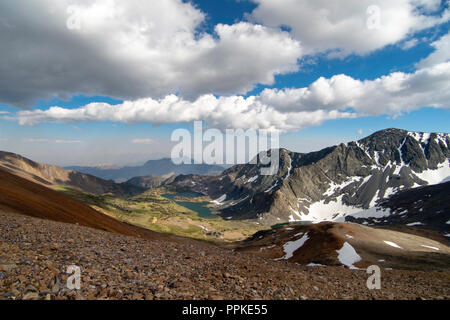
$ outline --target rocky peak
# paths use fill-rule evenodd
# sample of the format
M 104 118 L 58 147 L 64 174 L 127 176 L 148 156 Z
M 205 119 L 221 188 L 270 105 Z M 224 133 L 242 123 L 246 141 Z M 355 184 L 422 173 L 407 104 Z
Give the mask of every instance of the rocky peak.
M 225 199 L 219 203 L 223 217 L 235 219 L 249 219 L 256 218 L 263 223 L 270 224 L 291 221 L 318 221 L 342 219 L 347 215 L 372 209 L 379 200 L 388 197 L 398 191 L 438 183 L 450 176 L 449 162 L 450 150 L 450 138 L 448 134 L 411 132 L 398 129 L 387 129 L 375 133 L 361 140 L 326 148 L 322 150 L 305 154 L 292 152 L 285 149 L 279 149 L 279 171 L 271 176 L 260 176 L 261 163 L 240 165 L 232 167 L 219 176 L 202 181 L 201 185 L 206 183 L 208 187 L 204 188 L 211 197 Z
M 374 160 L 376 165 L 385 166 L 389 164 L 406 165 L 410 166 L 412 170 L 421 172 L 426 169 L 437 169 L 438 165 L 446 160 L 449 156 L 449 152 L 450 138 L 449 134 L 414 132 L 410 132 L 398 129 L 386 129 L 388 130 L 379 131 L 368 137 L 360 140 L 350 145 L 359 147 Z

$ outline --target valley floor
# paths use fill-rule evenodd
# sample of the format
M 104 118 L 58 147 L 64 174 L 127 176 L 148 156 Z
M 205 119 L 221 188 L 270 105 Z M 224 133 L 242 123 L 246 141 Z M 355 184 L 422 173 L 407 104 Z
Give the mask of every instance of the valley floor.
M 133 197 L 126 198 L 112 195 L 94 195 L 70 188 L 58 186 L 54 189 L 72 198 L 80 201 L 94 209 L 117 220 L 160 233 L 170 234 L 188 238 L 219 243 L 240 241 L 248 238 L 257 232 L 268 228 L 252 222 L 234 220 L 232 221 L 225 220 L 221 217 L 213 215 L 213 218 L 203 218 L 196 212 L 178 204 L 178 200 L 195 206 L 196 204 L 210 201 L 209 197 L 196 197 L 188 198 L 176 197 L 169 199 L 163 195 L 167 193 L 174 193 L 164 188 L 152 189 Z
M 338 267 L 306 267 L 286 262 L 277 262 L 241 253 L 234 252 L 203 243 L 189 242 L 185 243 L 161 241 L 153 241 L 118 235 L 78 226 L 37 219 L 7 212 L 0 212 L 0 299 L 419 299 L 450 299 L 450 273 L 389 270 L 382 270 L 381 290 L 368 290 L 366 286 L 367 276 L 365 271 L 350 270 Z M 64 272 L 70 264 L 81 267 L 81 290 L 71 292 L 65 286 L 68 275 Z

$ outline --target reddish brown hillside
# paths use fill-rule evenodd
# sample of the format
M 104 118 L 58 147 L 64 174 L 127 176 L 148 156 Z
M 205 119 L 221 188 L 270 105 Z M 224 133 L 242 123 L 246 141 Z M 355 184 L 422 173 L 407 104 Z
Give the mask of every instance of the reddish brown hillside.
M 145 189 L 134 185 L 124 183 L 120 184 L 102 179 L 91 175 L 84 174 L 71 170 L 66 170 L 57 166 L 39 163 L 26 158 L 20 155 L 8 152 L 0 151 L 0 168 L 12 174 L 26 179 L 30 181 L 47 187 L 56 186 L 64 186 L 76 189 L 85 192 L 99 195 L 107 193 L 112 193 L 118 195 L 134 195 L 145 191 Z
M 0 169 L 0 207 L 26 215 L 39 218 L 89 227 L 120 234 L 139 237 L 147 239 L 175 238 L 123 223 L 103 214 L 76 200 L 68 197 L 60 193 L 12 174 Z
M 450 248 L 441 242 L 413 234 L 378 228 L 369 227 L 351 223 L 340 223 L 322 222 L 324 223 L 303 226 L 287 225 L 271 230 L 258 232 L 251 238 L 236 245 L 236 250 L 257 255 L 266 258 L 276 260 L 286 260 L 290 262 L 313 266 L 318 264 L 331 266 L 350 265 L 363 269 L 375 264 L 384 268 L 445 271 L 450 270 Z M 355 261 L 346 264 L 349 259 Z

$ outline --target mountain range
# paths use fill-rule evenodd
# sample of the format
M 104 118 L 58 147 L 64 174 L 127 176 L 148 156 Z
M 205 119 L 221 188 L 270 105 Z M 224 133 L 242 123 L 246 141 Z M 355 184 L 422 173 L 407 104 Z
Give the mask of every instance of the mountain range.
M 147 176 L 152 176 L 167 177 L 171 175 L 179 175 L 181 174 L 186 175 L 190 174 L 205 175 L 216 175 L 221 173 L 225 168 L 217 165 L 195 164 L 187 164 L 175 165 L 171 159 L 165 158 L 166 159 L 155 160 L 151 160 L 140 166 L 129 166 L 113 168 L 100 166 L 98 167 L 89 167 L 77 166 L 65 167 L 65 169 L 92 175 L 108 180 L 113 180 L 117 182 L 123 182 L 136 177 Z
M 167 179 L 157 176 L 137 176 L 122 184 L 74 171 L 35 162 L 16 154 L 0 152 L 0 212 L 12 212 L 47 220 L 78 225 L 145 239 L 177 242 L 198 248 L 204 245 L 189 239 L 161 234 L 122 222 L 103 212 L 97 202 L 84 202 L 90 196 L 84 194 L 79 200 L 57 191 L 61 187 L 72 188 L 104 198 L 110 197 L 114 206 L 128 214 L 136 214 L 148 220 L 152 211 L 150 201 L 161 204 L 161 198 L 149 197 L 149 203 L 140 203 L 135 212 L 125 212 L 115 200 L 131 201 L 130 195 L 157 191 L 148 189 L 165 186 L 164 191 L 193 191 L 209 195 L 216 211 L 227 220 L 245 220 L 250 224 L 256 223 L 267 226 L 243 242 L 215 244 L 220 247 L 270 260 L 291 262 L 312 267 L 335 266 L 357 269 L 376 264 L 389 269 L 414 269 L 432 271 L 448 271 L 449 260 L 450 212 L 448 196 L 450 190 L 449 153 L 449 134 L 417 133 L 394 129 L 381 131 L 361 140 L 306 154 L 295 153 L 282 148 L 279 153 L 280 169 L 272 176 L 260 176 L 261 163 L 233 166 L 217 176 L 199 175 L 177 175 Z M 158 223 L 160 219 L 152 219 L 153 223 Z
M 210 177 L 190 175 L 177 177 L 170 185 L 181 190 L 190 190 L 207 194 L 214 199 L 221 216 L 227 219 L 253 219 L 266 226 L 284 222 L 311 221 L 317 223 L 323 221 L 343 221 L 350 216 L 365 217 L 390 214 L 375 206 L 384 199 L 400 191 L 445 182 L 450 178 L 450 138 L 449 134 L 411 132 L 398 129 L 387 129 L 360 140 L 327 148 L 317 152 L 303 154 L 280 149 L 280 169 L 274 176 L 260 176 L 261 163 L 238 165 L 226 170 L 220 176 Z
M 11 173 L 45 186 L 64 186 L 99 195 L 109 193 L 121 196 L 134 195 L 164 185 L 180 191 L 191 191 L 203 193 L 214 199 L 215 209 L 226 220 L 253 220 L 258 223 L 269 226 L 286 222 L 310 221 L 316 223 L 324 221 L 344 222 L 349 221 L 373 225 L 384 224 L 426 224 L 445 234 L 450 234 L 447 222 L 450 217 L 446 196 L 450 184 L 432 187 L 437 184 L 446 182 L 450 177 L 450 138 L 449 134 L 411 132 L 398 129 L 387 129 L 357 141 L 330 147 L 313 153 L 296 153 L 283 149 L 279 150 L 279 170 L 272 176 L 260 176 L 261 163 L 236 165 L 217 175 L 192 174 L 164 177 L 157 175 L 138 175 L 143 172 L 207 172 L 221 171 L 222 167 L 203 165 L 182 165 L 177 168 L 169 159 L 150 161 L 140 167 L 108 168 L 90 168 L 93 173 L 100 172 L 109 177 L 136 175 L 123 183 L 117 183 L 91 175 L 50 165 L 42 164 L 12 153 L 0 152 L 0 167 Z M 428 198 L 421 198 L 422 207 L 411 205 L 413 199 L 419 199 L 421 194 L 428 194 Z M 429 212 L 427 217 L 419 214 L 424 211 Z

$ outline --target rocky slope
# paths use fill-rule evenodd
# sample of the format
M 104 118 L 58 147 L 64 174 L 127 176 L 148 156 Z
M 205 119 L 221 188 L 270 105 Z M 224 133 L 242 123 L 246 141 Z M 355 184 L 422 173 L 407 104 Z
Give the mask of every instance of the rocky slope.
M 0 168 L 0 208 L 11 212 L 15 212 L 34 217 L 56 221 L 75 224 L 121 234 L 128 235 L 150 239 L 163 239 L 172 240 L 177 238 L 168 236 L 120 222 L 95 210 L 79 201 L 66 196 L 61 193 L 14 175 Z
M 157 188 L 164 184 L 167 179 L 157 176 L 152 175 L 148 176 L 141 176 L 132 178 L 125 182 L 128 184 L 147 189 Z
M 365 270 L 351 270 L 340 267 L 306 267 L 282 261 L 274 261 L 206 245 L 179 243 L 122 236 L 93 229 L 27 217 L 0 210 L 0 299 L 147 299 L 151 300 L 182 299 L 390 299 L 449 299 L 450 274 L 446 272 L 430 272 L 382 270 L 381 290 L 368 290 L 366 284 L 368 276 Z M 67 269 L 71 264 L 81 268 L 81 290 L 70 290 L 66 287 Z
M 178 177 L 172 184 L 179 188 L 188 188 L 195 191 L 206 193 L 215 199 L 223 217 L 230 219 L 258 219 L 260 223 L 268 225 L 289 221 L 344 221 L 347 216 L 361 213 L 373 208 L 378 201 L 402 190 L 443 182 L 450 177 L 450 138 L 449 134 L 425 133 L 415 133 L 397 129 L 387 129 L 355 142 L 345 144 L 306 154 L 295 153 L 284 149 L 280 150 L 280 167 L 277 173 L 271 176 L 260 176 L 261 163 L 235 166 L 225 171 L 219 177 L 204 177 L 194 176 Z
M 225 169 L 219 166 L 199 164 L 199 165 L 192 164 L 192 165 L 187 164 L 177 165 L 174 164 L 171 159 L 162 159 L 160 160 L 151 160 L 140 166 L 132 166 L 117 168 L 89 167 L 68 167 L 65 169 L 74 170 L 87 174 L 90 174 L 104 179 L 113 180 L 121 182 L 126 181 L 134 177 L 147 176 L 153 175 L 162 177 L 172 175 L 188 174 L 211 175 L 216 175 L 221 173 Z
M 371 213 L 365 213 L 346 217 L 346 221 L 369 225 L 383 226 L 400 225 L 425 229 L 429 229 L 438 231 L 450 240 L 450 182 L 422 187 L 401 191 L 380 202 Z
M 323 222 L 318 224 L 308 225 L 286 225 L 277 227 L 271 230 L 258 232 L 251 238 L 237 245 L 236 249 L 241 252 L 251 253 L 266 258 L 277 260 L 283 260 L 304 265 L 312 265 L 344 266 L 354 269 L 360 268 L 365 269 L 369 266 L 376 265 L 385 268 L 438 271 L 450 272 L 450 247 L 441 242 L 446 240 L 442 237 L 438 241 L 417 235 L 379 228 L 368 227 L 350 223 L 341 223 Z
M 88 193 L 97 194 L 113 193 L 119 195 L 132 195 L 145 191 L 141 187 L 129 184 L 117 184 L 112 181 L 108 181 L 91 175 L 81 173 L 71 170 L 66 170 L 60 167 L 51 165 L 38 163 L 16 154 L 7 152 L 0 151 L 0 168 L 13 174 L 19 176 L 36 183 L 46 186 L 64 186 L 74 188 Z

